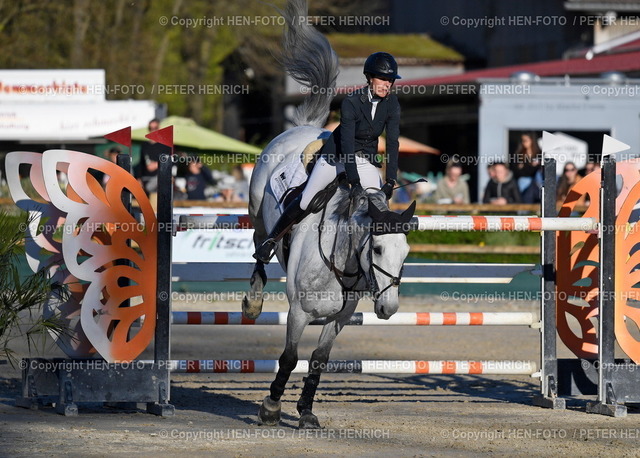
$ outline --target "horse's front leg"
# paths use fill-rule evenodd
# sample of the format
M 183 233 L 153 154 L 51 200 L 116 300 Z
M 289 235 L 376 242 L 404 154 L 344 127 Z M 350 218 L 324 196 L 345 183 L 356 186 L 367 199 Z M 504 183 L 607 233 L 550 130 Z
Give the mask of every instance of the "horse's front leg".
M 254 320 L 258 318 L 262 312 L 264 297 L 263 290 L 267 282 L 267 278 L 263 261 L 258 260 L 255 264 L 253 273 L 250 280 L 250 290 L 244 297 L 242 301 L 242 312 L 245 318 Z M 254 230 L 253 240 L 255 248 L 259 247 L 267 237 L 268 233 L 265 228 L 262 213 L 262 201 L 264 189 L 260 187 L 259 192 L 251 192 L 249 207 L 249 213 Z
M 270 387 L 270 395 L 265 398 L 259 410 L 258 416 L 261 423 L 267 425 L 273 426 L 279 423 L 281 416 L 281 398 L 285 390 L 286 384 L 298 361 L 298 345 L 303 331 L 312 318 L 298 307 L 291 305 L 288 315 L 287 322 L 287 328 L 285 348 L 279 360 L 279 368 L 276 376 Z
M 334 320 L 324 325 L 319 339 L 318 346 L 312 354 L 309 365 L 309 372 L 307 376 L 304 380 L 304 386 L 299 400 L 297 404 L 297 410 L 300 415 L 299 426 L 300 429 L 316 429 L 321 428 L 317 417 L 312 411 L 314 399 L 322 371 L 326 368 L 333 344 L 337 336 L 354 312 L 357 305 L 357 301 L 348 301 L 345 306 L 334 319 Z
M 242 301 L 242 314 L 248 319 L 256 320 L 261 313 L 263 305 L 264 297 L 263 289 L 267 282 L 267 278 L 263 261 L 256 261 L 253 273 L 250 280 L 250 290 L 244 297 Z

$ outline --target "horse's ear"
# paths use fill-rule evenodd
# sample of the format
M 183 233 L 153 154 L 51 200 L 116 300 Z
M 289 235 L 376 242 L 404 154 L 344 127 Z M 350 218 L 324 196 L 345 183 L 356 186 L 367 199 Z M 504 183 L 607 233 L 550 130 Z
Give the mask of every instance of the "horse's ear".
M 415 212 L 416 206 L 416 201 L 414 200 L 410 206 L 401 214 L 401 219 L 404 223 L 409 222 L 412 218 Z
M 368 200 L 368 213 L 371 218 L 375 221 L 380 221 L 383 215 L 383 214 L 374 203 L 370 200 Z

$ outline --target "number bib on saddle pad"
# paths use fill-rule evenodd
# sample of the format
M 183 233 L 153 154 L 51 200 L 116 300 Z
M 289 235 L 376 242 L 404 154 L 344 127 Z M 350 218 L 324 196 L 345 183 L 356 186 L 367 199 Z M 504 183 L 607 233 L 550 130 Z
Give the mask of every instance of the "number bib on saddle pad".
M 299 161 L 295 161 L 291 162 L 286 162 L 277 166 L 270 180 L 271 188 L 280 206 L 282 212 L 286 206 L 285 196 L 291 189 L 301 185 L 306 181 L 308 177 L 304 165 Z
M 326 139 L 317 139 L 308 144 L 303 151 L 300 157 L 300 161 L 285 162 L 279 165 L 275 168 L 270 180 L 271 187 L 276 198 L 279 203 L 282 212 L 290 200 L 287 197 L 291 190 L 303 184 L 307 179 L 310 172 L 309 166 L 310 162 L 314 162 L 314 157 L 321 149 Z

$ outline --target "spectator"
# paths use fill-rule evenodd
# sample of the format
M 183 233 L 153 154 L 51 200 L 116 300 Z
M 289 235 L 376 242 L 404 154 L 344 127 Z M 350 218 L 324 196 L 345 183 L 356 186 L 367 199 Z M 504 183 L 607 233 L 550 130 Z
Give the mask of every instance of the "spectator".
M 118 155 L 122 153 L 121 149 L 117 147 L 111 147 L 107 152 L 106 158 L 110 161 L 114 163 L 117 163 L 117 159 Z M 109 178 L 109 175 L 102 173 L 102 177 L 101 181 L 103 185 L 107 185 L 106 184 Z
M 232 171 L 232 175 L 235 180 L 235 195 L 237 199 L 248 203 L 249 197 L 249 183 L 245 176 L 242 166 L 236 165 Z
M 494 164 L 494 162 L 490 161 L 487 166 L 487 174 L 490 180 L 496 179 L 495 178 L 495 170 L 493 166 Z
M 218 182 L 219 193 L 216 194 L 214 199 L 215 201 L 227 203 L 242 202 L 242 201 L 236 194 L 236 184 L 234 179 L 230 176 L 226 176 Z
M 535 203 L 540 202 L 541 176 L 541 151 L 538 145 L 535 133 L 531 132 L 521 134 L 521 142 L 511 159 L 510 163 L 510 167 L 517 182 L 518 188 L 524 203 Z
M 455 160 L 451 160 L 447 164 L 444 177 L 438 181 L 437 187 L 434 196 L 436 203 L 443 204 L 470 204 L 469 190 L 467 182 L 461 179 L 462 173 L 462 167 L 460 163 Z
M 216 183 L 209 168 L 204 165 L 196 155 L 189 158 L 187 170 L 185 174 L 187 199 L 192 200 L 206 200 L 205 190 L 208 185 L 215 185 Z
M 411 202 L 413 200 L 414 192 L 414 185 L 410 183 L 409 179 L 403 176 L 404 174 L 399 168 L 397 171 L 398 182 L 397 180 L 396 186 L 401 186 L 396 189 L 395 187 L 391 198 L 389 203 L 394 203 L 398 204 Z
M 160 154 L 170 154 L 171 150 L 169 147 L 152 141 L 147 141 L 141 145 L 141 157 L 138 166 L 138 176 L 145 191 L 146 192 L 153 207 L 155 209 L 157 205 L 157 195 L 158 181 L 157 177 Z M 150 133 L 158 130 L 160 125 L 159 120 L 154 118 L 149 122 L 148 127 Z
M 517 185 L 513 179 L 513 175 L 504 162 L 496 162 L 490 166 L 492 170 L 490 172 L 491 179 L 486 186 L 483 199 L 483 203 L 489 203 L 499 205 L 512 204 L 521 202 L 521 197 Z
M 595 171 L 600 171 L 601 167 L 599 163 L 592 161 L 588 161 L 584 168 L 579 171 L 579 176 L 584 177 L 590 173 L 594 172 Z
M 573 162 L 565 163 L 562 176 L 559 178 L 557 188 L 557 207 L 561 206 L 565 201 L 572 187 L 581 180 L 582 177 L 578 174 L 577 168 Z M 584 197 L 583 195 L 577 205 L 584 205 Z

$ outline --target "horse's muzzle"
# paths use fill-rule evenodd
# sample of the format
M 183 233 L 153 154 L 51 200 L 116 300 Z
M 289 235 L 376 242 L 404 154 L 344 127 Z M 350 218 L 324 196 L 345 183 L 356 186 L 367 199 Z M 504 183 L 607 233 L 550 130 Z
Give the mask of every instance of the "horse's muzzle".
M 395 301 L 384 302 L 380 301 L 380 298 L 375 302 L 374 306 L 374 310 L 378 318 L 381 319 L 387 320 L 396 313 L 399 307 L 397 296 L 396 295 Z

